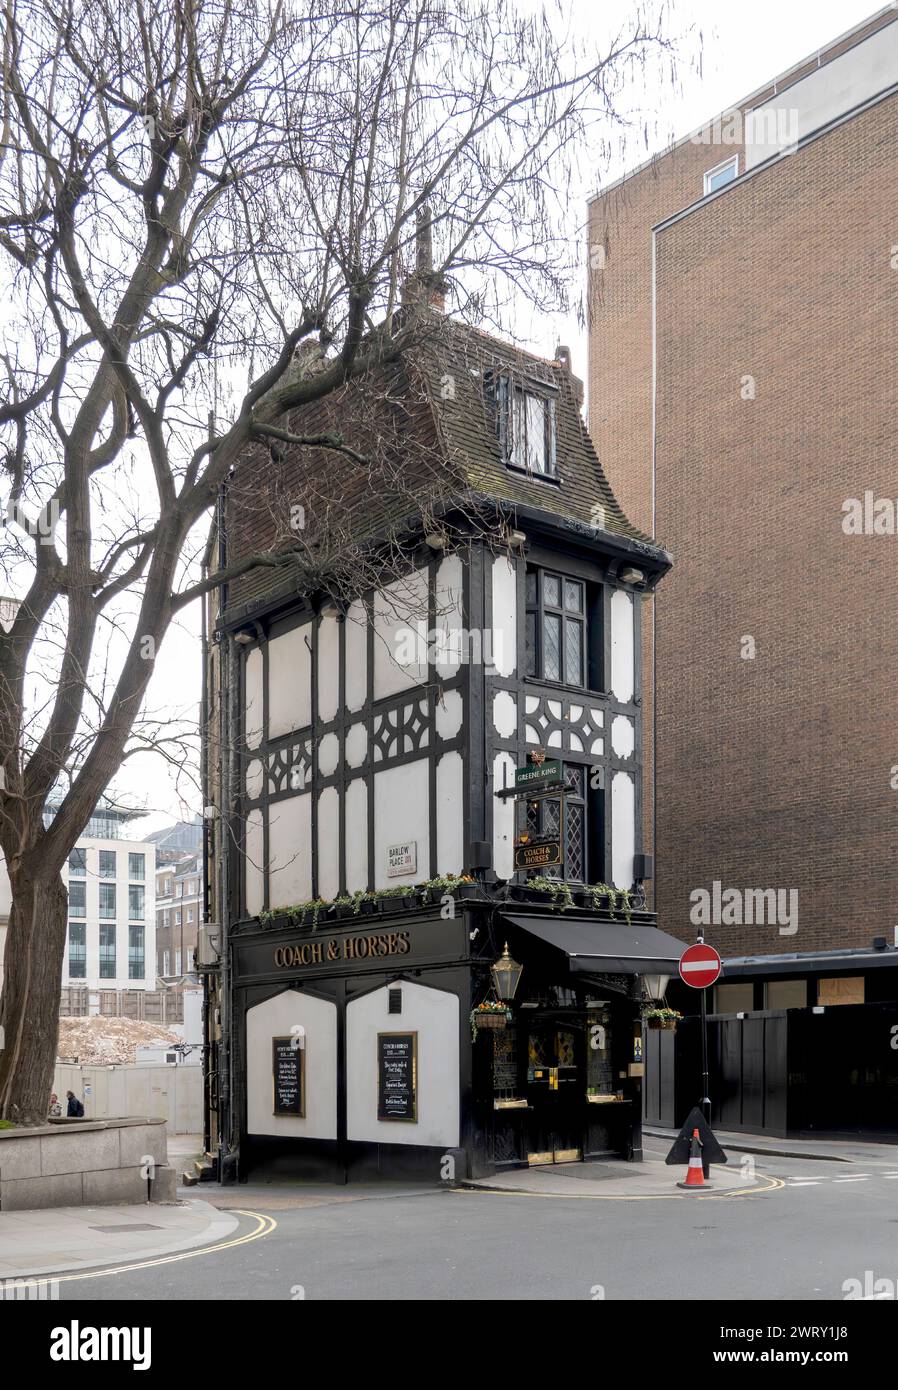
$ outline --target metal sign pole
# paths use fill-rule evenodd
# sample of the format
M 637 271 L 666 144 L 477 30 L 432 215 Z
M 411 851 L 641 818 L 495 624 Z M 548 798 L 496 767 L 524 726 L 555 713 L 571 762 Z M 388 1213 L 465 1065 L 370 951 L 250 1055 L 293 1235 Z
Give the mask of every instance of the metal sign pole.
M 706 1120 L 710 1126 L 711 1116 L 711 1103 L 710 1098 L 707 1020 L 707 1006 L 706 1002 L 707 988 L 701 988 L 700 1011 L 702 1046 L 702 1089 L 701 1108 Z M 704 944 L 703 932 L 700 927 L 696 940 L 700 944 Z

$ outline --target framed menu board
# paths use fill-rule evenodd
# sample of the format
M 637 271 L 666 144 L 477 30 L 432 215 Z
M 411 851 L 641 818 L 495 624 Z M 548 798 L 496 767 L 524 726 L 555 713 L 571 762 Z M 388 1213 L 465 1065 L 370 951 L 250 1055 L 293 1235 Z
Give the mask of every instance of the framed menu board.
M 493 1046 L 493 1091 L 516 1091 L 518 1085 L 517 1030 L 512 1025 L 503 1030 L 491 1030 Z
M 272 1038 L 273 1064 L 273 1115 L 305 1117 L 305 1048 L 296 1044 L 305 1039 L 298 1039 L 296 1035 Z
M 417 1032 L 384 1032 L 377 1035 L 377 1120 L 417 1122 Z

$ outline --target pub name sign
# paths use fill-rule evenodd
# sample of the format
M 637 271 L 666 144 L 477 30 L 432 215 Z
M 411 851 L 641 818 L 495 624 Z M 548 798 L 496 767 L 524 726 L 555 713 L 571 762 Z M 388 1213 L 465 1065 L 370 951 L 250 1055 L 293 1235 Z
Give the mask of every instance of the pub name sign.
M 320 965 L 341 961 L 372 959 L 405 955 L 410 951 L 409 933 L 405 931 L 353 936 L 279 946 L 274 950 L 274 965 L 280 968 Z

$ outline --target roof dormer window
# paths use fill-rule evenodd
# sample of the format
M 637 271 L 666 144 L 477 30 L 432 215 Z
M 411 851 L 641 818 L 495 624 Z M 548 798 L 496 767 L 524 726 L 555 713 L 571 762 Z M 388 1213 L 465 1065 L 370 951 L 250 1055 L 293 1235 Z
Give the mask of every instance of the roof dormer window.
M 495 404 L 497 432 L 503 459 L 507 467 L 533 476 L 557 481 L 556 421 L 555 394 L 552 388 L 527 380 L 520 381 L 507 374 L 498 374 L 489 380 Z

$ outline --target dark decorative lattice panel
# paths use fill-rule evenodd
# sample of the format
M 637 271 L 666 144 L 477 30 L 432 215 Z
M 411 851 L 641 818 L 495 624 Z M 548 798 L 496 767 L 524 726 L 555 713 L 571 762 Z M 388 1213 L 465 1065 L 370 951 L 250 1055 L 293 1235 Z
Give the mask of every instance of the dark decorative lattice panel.
M 528 744 L 559 752 L 573 752 L 602 757 L 604 751 L 604 711 L 595 705 L 585 703 L 585 699 L 527 694 L 524 703 L 525 737 Z
M 383 763 L 406 754 L 418 752 L 428 747 L 429 741 L 427 698 L 421 698 L 374 715 L 373 740 L 373 758 L 375 763 Z
M 269 795 L 287 791 L 303 791 L 310 782 L 312 770 L 312 755 L 311 738 L 287 746 L 266 757 L 267 788 Z

